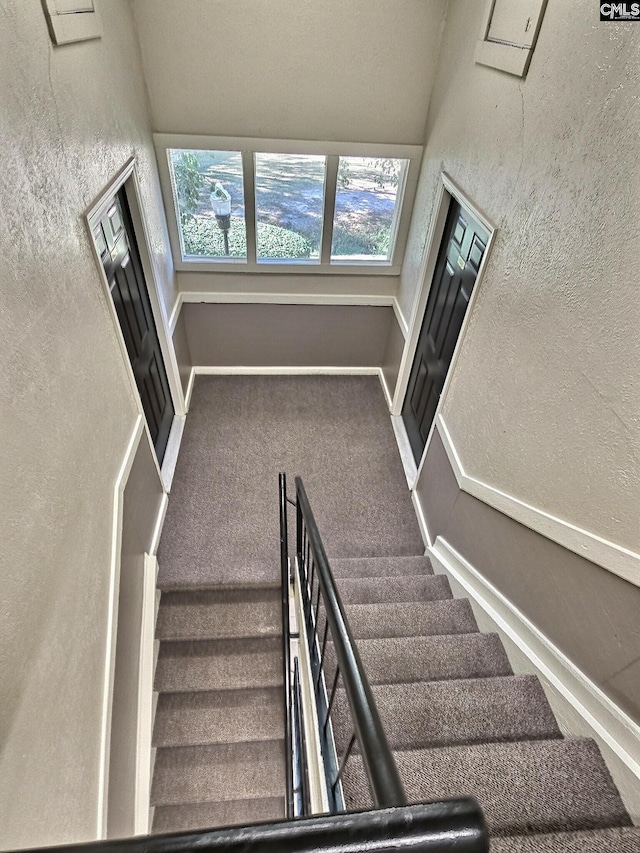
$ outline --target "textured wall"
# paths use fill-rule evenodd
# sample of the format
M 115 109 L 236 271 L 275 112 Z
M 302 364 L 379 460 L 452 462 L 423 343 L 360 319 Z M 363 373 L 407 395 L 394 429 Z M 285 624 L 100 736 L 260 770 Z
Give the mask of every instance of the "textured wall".
M 138 25 L 156 130 L 165 132 L 286 138 L 422 144 L 430 92 L 435 72 L 445 1 L 437 0 L 352 0 L 346 3 L 341 0 L 281 0 L 277 3 L 257 0 L 133 0 Z
M 143 198 L 149 211 L 155 258 L 167 296 L 174 297 L 139 54 L 130 4 L 122 0 L 101 1 L 104 35 L 101 40 L 52 48 L 40 2 L 0 0 L 0 155 L 0 285 L 3 291 L 0 317 L 3 363 L 0 384 L 2 434 L 0 470 L 0 522 L 2 589 L 0 604 L 0 844 L 4 847 L 56 843 L 96 837 L 99 757 L 114 484 L 135 422 L 136 409 L 108 306 L 81 217 L 83 211 L 133 152 L 139 156 Z
M 522 79 L 473 63 L 473 53 L 485 4 L 469 0 L 453 0 L 449 4 L 440 64 L 429 113 L 428 140 L 400 293 L 401 308 L 409 316 L 418 283 L 418 265 L 428 229 L 439 172 L 445 169 L 495 223 L 499 230 L 444 409 L 447 424 L 467 473 L 521 499 L 627 548 L 638 550 L 639 425 L 640 311 L 636 263 L 640 234 L 640 173 L 637 156 L 640 127 L 640 26 L 597 22 L 592 0 L 550 0 L 527 78 Z

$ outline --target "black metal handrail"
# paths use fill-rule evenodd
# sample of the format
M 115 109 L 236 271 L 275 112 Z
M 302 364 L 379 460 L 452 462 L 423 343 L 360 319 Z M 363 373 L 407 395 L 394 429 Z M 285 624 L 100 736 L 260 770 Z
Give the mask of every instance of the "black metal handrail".
M 322 729 L 326 733 L 340 674 L 342 679 L 350 709 L 354 732 L 336 774 L 328 782 L 333 795 L 357 739 L 374 803 L 378 809 L 406 805 L 407 799 L 376 706 L 330 567 L 329 563 L 302 480 L 296 476 L 296 532 L 297 556 L 307 620 L 307 629 L 310 654 L 315 664 L 314 680 L 318 700 L 321 684 L 322 668 L 330 630 L 337 662 L 332 688 L 324 709 L 324 719 L 319 721 Z M 320 600 L 321 595 L 326 617 L 322 641 L 317 635 Z M 314 610 L 314 584 L 316 577 L 319 582 Z
M 286 817 L 290 819 L 294 816 L 294 800 L 292 742 L 293 732 L 291 694 L 290 622 L 289 598 L 290 576 L 288 554 L 288 539 L 286 477 L 283 472 L 279 474 L 280 541 L 281 577 L 283 657 L 284 707 L 284 728 L 286 787 Z
M 194 851 L 210 851 L 224 853 L 327 853 L 358 851 L 370 853 L 396 853 L 400 849 L 412 853 L 489 853 L 487 834 L 481 813 L 473 799 L 451 801 L 348 814 L 326 815 L 298 820 L 261 824 L 207 831 L 148 836 L 45 848 L 39 848 L 31 853 L 67 850 L 77 853 L 190 853 Z

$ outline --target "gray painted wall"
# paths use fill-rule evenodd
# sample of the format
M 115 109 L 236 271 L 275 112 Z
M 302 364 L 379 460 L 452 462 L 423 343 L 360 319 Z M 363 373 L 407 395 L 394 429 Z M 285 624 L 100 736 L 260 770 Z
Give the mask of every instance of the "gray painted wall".
M 640 723 L 640 589 L 520 524 L 459 489 L 437 429 L 431 441 L 417 490 L 432 541 L 440 534 L 526 616 L 580 669 L 633 719 Z
M 391 322 L 388 336 L 383 358 L 382 370 L 392 400 L 394 394 L 405 344 L 405 339 L 394 313 L 394 317 Z
M 184 304 L 182 310 L 190 354 L 195 366 L 303 366 L 374 367 L 382 366 L 389 327 L 395 322 L 392 307 L 318 305 L 212 304 Z
M 135 805 L 136 759 L 137 755 L 138 691 L 144 572 L 144 554 L 150 550 L 164 492 L 151 453 L 148 437 L 143 434 L 139 444 L 124 492 L 123 521 L 116 650 L 111 733 L 108 804 L 108 837 L 121 837 L 134 835 Z
M 183 392 L 186 394 L 193 362 L 191 357 L 183 312 L 181 311 L 178 317 L 173 334 L 173 341 Z

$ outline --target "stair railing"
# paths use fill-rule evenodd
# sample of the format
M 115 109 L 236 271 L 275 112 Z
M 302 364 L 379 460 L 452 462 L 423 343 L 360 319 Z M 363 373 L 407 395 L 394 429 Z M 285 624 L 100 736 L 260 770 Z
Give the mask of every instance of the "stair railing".
M 296 477 L 296 554 L 317 712 L 319 733 L 331 812 L 344 810 L 340 781 L 357 741 L 375 807 L 384 808 L 406 805 L 407 799 L 376 706 L 330 567 L 324 546 L 301 478 Z M 340 680 L 344 686 L 353 726 L 353 733 L 338 766 L 331 726 L 331 714 Z M 329 640 L 332 644 L 335 657 L 335 669 L 327 684 L 324 667 Z
M 71 853 L 196 853 L 324 853 L 363 851 L 367 853 L 439 853 L 489 853 L 487 834 L 474 799 L 443 803 L 421 804 L 392 809 L 345 814 L 315 816 L 298 820 L 150 836 L 143 836 L 54 847 L 34 848 L 29 853 L 40 853 L 67 850 Z
M 237 853 L 334 853 L 338 851 L 366 851 L 370 853 L 396 853 L 400 849 L 409 853 L 489 853 L 487 828 L 480 808 L 473 798 L 407 805 L 406 798 L 344 610 L 302 481 L 296 477 L 296 502 L 287 499 L 285 474 L 280 475 L 280 531 L 282 582 L 283 673 L 286 695 L 284 722 L 287 777 L 287 817 L 296 814 L 300 819 L 217 829 L 135 837 L 32 849 L 32 853 L 67 850 L 77 853 Z M 340 768 L 330 771 L 331 786 L 337 791 L 340 777 L 357 737 L 377 809 L 355 813 L 309 814 L 308 772 L 302 694 L 297 657 L 290 653 L 299 639 L 296 630 L 291 631 L 290 592 L 292 579 L 288 551 L 287 504 L 296 506 L 297 568 L 303 578 L 307 640 L 313 664 L 315 699 L 323 701 L 322 727 L 330 734 L 330 713 L 337 686 L 337 677 L 328 698 L 322 669 L 330 631 L 337 662 L 347 694 L 355 732 Z M 318 634 L 318 617 L 321 600 L 326 608 L 325 629 Z M 327 741 L 322 750 L 333 745 Z
M 281 472 L 279 476 L 280 546 L 282 614 L 283 660 L 283 681 L 285 701 L 284 718 L 285 765 L 286 777 L 286 817 L 291 819 L 294 815 L 294 773 L 292 745 L 299 742 L 298 737 L 294 738 L 293 719 L 293 696 L 291 678 L 291 648 L 290 609 L 289 605 L 290 597 L 291 575 L 289 567 L 288 548 L 287 501 L 286 486 L 286 476 Z M 299 685 L 295 684 L 295 689 L 299 691 Z

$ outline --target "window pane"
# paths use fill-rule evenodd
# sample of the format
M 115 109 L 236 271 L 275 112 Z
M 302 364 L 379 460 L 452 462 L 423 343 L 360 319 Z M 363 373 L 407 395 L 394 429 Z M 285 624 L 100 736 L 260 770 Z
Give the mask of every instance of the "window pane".
M 168 151 L 183 260 L 189 260 L 228 257 L 245 259 L 247 255 L 242 160 L 241 152 L 172 149 Z M 216 215 L 212 206 L 211 195 L 217 185 L 222 189 L 218 194 L 222 198 L 230 197 L 229 216 Z
M 325 171 L 325 156 L 255 153 L 256 212 L 256 236 L 258 260 L 276 259 L 306 261 L 319 261 L 322 235 Z
M 398 191 L 402 187 L 408 160 L 384 158 L 340 157 L 338 173 L 331 256 L 333 260 L 374 261 L 388 261 L 392 258 L 398 208 Z

